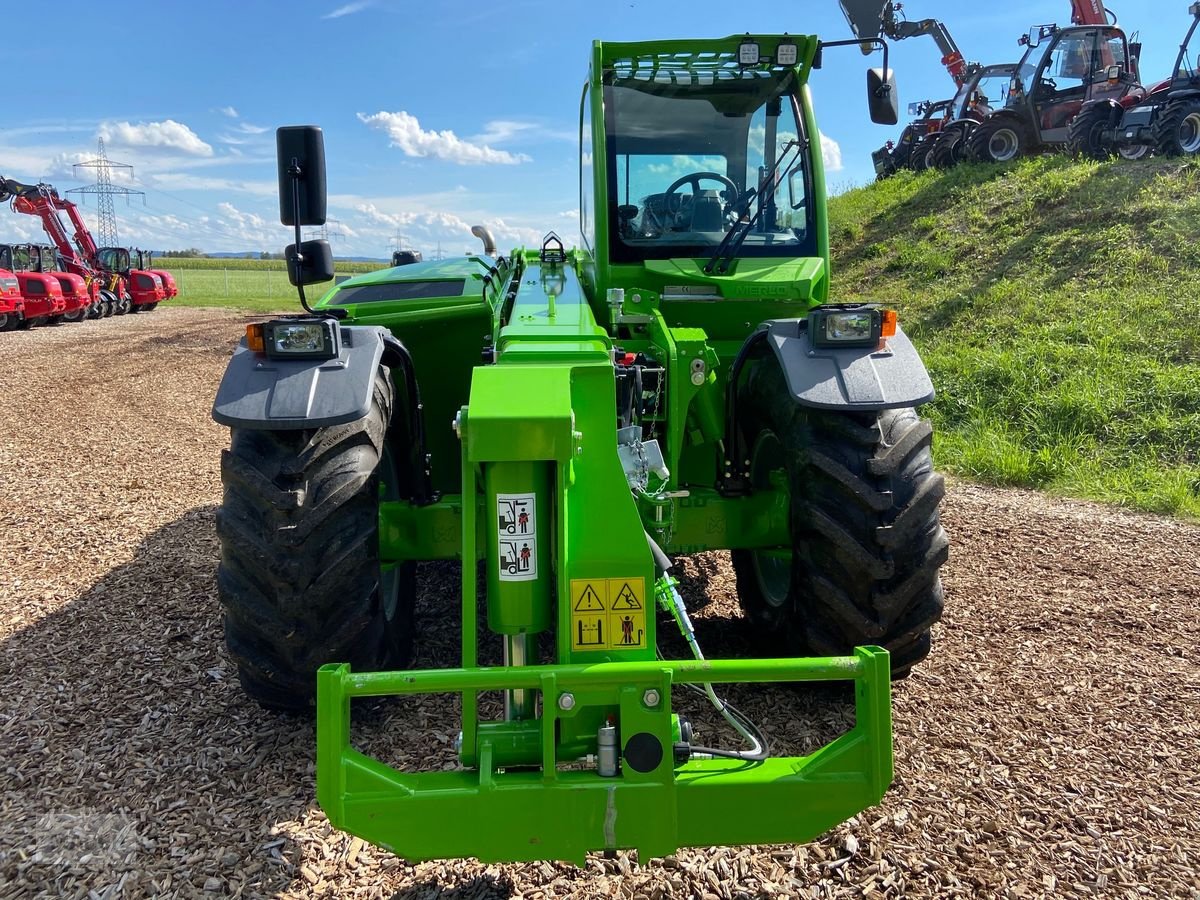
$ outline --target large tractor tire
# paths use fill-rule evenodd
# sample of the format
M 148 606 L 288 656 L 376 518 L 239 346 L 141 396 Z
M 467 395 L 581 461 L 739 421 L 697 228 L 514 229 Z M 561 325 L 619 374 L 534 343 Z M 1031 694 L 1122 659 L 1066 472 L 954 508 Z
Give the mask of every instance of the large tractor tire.
M 790 490 L 790 550 L 738 550 L 732 553 L 742 611 L 769 649 L 786 655 L 843 655 L 856 645 L 879 644 L 890 650 L 893 677 L 903 677 L 929 653 L 931 626 L 941 617 L 944 599 L 938 570 L 948 557 L 948 539 L 940 524 L 938 506 L 944 493 L 944 479 L 933 471 L 930 448 L 932 428 L 910 408 L 863 414 L 813 410 L 795 404 L 778 366 L 767 362 L 751 372 L 742 394 L 751 445 L 752 477 L 756 487 L 785 486 Z
M 15 330 L 19 328 L 23 318 L 22 314 L 16 313 L 10 313 L 0 317 L 0 332 L 7 332 Z
M 909 167 L 916 172 L 923 172 L 932 167 L 932 152 L 934 144 L 934 139 L 927 138 L 911 149 L 909 160 Z
M 110 317 L 114 314 L 117 302 L 117 298 L 115 293 L 105 290 L 100 291 L 101 307 L 101 317 Z
M 132 305 L 131 298 L 127 295 L 117 294 L 113 306 L 113 315 L 122 316 L 128 313 Z
M 1112 143 L 1104 139 L 1103 134 L 1104 130 L 1113 128 L 1120 114 L 1120 107 L 1114 103 L 1096 103 L 1084 109 L 1072 120 L 1068 129 L 1068 150 L 1074 156 L 1100 161 L 1109 160 L 1115 155 L 1116 150 Z
M 1168 103 L 1161 111 L 1154 126 L 1153 135 L 1157 151 L 1164 156 L 1176 157 L 1183 155 L 1194 155 L 1200 153 L 1200 98 L 1189 97 Z
M 379 499 L 397 499 L 400 481 L 386 442 L 395 389 L 385 368 L 376 377 L 371 411 L 364 419 L 346 425 L 288 432 L 232 428 L 231 448 L 222 454 L 223 504 L 216 517 L 221 549 L 217 583 L 224 614 L 225 642 L 247 693 L 266 708 L 306 710 L 314 704 L 317 667 L 327 662 L 348 662 L 358 671 L 405 667 L 411 657 L 415 571 L 412 563 L 383 569 L 379 556 Z
M 966 143 L 970 130 L 969 126 L 965 124 L 955 124 L 947 127 L 943 132 L 939 134 L 933 146 L 930 159 L 931 163 L 934 167 L 942 170 L 951 168 L 963 161 Z
M 1024 125 L 1015 116 L 993 115 L 985 119 L 974 131 L 967 141 L 966 156 L 976 162 L 1002 163 L 1018 158 L 1027 152 L 1030 144 L 1030 138 Z

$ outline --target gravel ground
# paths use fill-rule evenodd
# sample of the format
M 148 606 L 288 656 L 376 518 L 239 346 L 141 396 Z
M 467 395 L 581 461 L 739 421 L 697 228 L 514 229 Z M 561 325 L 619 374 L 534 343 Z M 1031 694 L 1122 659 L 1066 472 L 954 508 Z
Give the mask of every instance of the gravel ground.
M 1200 594 L 1200 527 L 1026 493 L 952 483 L 943 513 L 954 544 L 946 571 L 947 609 L 931 659 L 895 690 L 896 782 L 882 803 L 809 845 L 684 851 L 640 866 L 627 857 L 591 859 L 585 869 L 553 864 L 408 863 L 332 830 L 314 803 L 312 723 L 259 711 L 241 695 L 222 646 L 214 581 L 218 454 L 228 435 L 207 419 L 211 398 L 242 319 L 229 312 L 165 307 L 151 314 L 3 335 L 0 515 L 5 550 L 0 575 L 0 897 L 237 896 L 415 898 L 569 897 L 1200 896 L 1200 832 L 1198 615 Z M 448 759 L 457 721 L 448 702 L 427 698 L 409 707 L 384 706 L 356 719 L 356 737 L 390 759 Z M 737 698 L 764 724 L 779 751 L 801 751 L 846 726 L 848 709 L 838 696 L 760 690 Z M 746 652 L 727 556 L 710 553 L 685 562 L 685 595 L 696 607 L 700 640 L 710 655 Z M 424 637 L 417 665 L 453 663 L 455 567 L 424 567 L 419 617 Z

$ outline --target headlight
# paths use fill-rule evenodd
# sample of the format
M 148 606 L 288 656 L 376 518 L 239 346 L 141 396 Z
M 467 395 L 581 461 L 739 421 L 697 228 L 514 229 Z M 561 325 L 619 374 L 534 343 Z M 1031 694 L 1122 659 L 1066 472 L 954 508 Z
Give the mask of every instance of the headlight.
M 295 359 L 331 359 L 338 356 L 340 348 L 337 321 L 330 319 L 277 320 L 257 325 L 247 326 L 247 344 L 250 349 L 274 358 Z
M 808 318 L 808 329 L 813 347 L 873 347 L 878 345 L 883 337 L 895 334 L 896 313 L 873 306 L 826 306 L 812 311 Z

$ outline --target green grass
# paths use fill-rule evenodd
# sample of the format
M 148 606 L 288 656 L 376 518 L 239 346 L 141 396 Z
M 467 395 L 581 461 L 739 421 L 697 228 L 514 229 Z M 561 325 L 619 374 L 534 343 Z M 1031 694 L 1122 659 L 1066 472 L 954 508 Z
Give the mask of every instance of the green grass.
M 170 303 L 184 306 L 221 307 L 260 312 L 299 310 L 298 292 L 288 282 L 284 263 L 278 260 L 158 258 L 154 263 L 155 268 L 169 271 L 176 279 L 180 294 Z M 339 276 L 358 274 L 382 268 L 381 263 L 339 262 L 336 267 Z M 327 291 L 330 285 L 316 285 L 305 290 L 311 303 Z
M 901 323 L 921 350 L 939 394 L 927 411 L 937 425 L 936 456 L 940 468 L 983 482 L 1029 487 L 1117 503 L 1146 511 L 1200 518 L 1200 341 L 1196 329 L 1200 261 L 1200 160 L 1092 163 L 1047 156 L 1007 166 L 963 166 L 946 173 L 905 174 L 834 198 L 830 205 L 835 299 L 885 301 L 899 310 Z

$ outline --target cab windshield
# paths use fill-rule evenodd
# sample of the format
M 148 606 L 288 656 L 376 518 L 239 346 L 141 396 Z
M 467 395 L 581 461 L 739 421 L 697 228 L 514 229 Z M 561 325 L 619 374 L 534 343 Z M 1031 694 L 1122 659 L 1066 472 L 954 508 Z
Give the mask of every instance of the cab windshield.
M 788 257 L 816 255 L 816 236 L 808 197 L 811 191 L 810 148 L 788 72 L 745 72 L 726 77 L 689 77 L 686 72 L 636 74 L 612 78 L 605 88 L 610 254 L 613 262 L 637 262 L 648 259 L 712 256 L 732 228 L 754 220 L 754 226 L 737 245 L 737 257 Z
M 1012 75 L 1012 69 L 1007 69 L 982 72 L 977 79 L 971 79 L 959 90 L 954 100 L 953 117 L 957 119 L 965 118 L 973 112 L 981 116 L 989 115 L 993 111 L 1003 108 L 1007 105 Z

